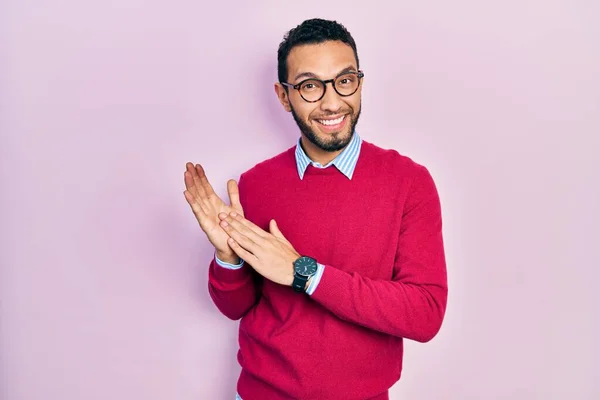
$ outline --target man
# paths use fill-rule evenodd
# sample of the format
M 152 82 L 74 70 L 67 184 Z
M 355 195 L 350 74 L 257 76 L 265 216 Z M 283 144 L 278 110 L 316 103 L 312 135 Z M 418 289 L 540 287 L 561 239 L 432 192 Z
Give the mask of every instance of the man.
M 284 109 L 291 113 L 302 133 L 296 145 L 240 174 L 239 183 L 228 181 L 229 206 L 216 195 L 201 165 L 186 164 L 184 195 L 216 253 L 209 266 L 209 293 L 217 308 L 227 317 L 240 321 L 238 360 L 242 368 L 237 385 L 238 397 L 244 400 L 312 399 L 389 399 L 388 390 L 401 376 L 404 338 L 426 343 L 440 330 L 447 302 L 447 281 L 440 204 L 434 181 L 426 168 L 393 150 L 386 150 L 362 139 L 355 130 L 360 114 L 363 77 L 354 40 L 348 31 L 338 22 L 316 19 L 305 21 L 287 34 L 278 50 L 278 80 L 274 89 Z

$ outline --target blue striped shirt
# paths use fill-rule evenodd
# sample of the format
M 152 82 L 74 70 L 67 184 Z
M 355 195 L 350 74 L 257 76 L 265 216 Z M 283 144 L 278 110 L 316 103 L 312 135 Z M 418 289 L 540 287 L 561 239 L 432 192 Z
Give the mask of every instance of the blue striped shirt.
M 324 166 L 319 163 L 313 162 L 305 153 L 300 144 L 300 140 L 299 138 L 295 153 L 297 168 L 300 179 L 303 179 L 304 174 L 309 163 L 318 168 L 326 168 L 332 165 L 336 166 L 337 169 L 350 179 L 352 179 L 360 151 L 362 140 L 356 131 L 351 141 L 341 153 L 333 160 Z

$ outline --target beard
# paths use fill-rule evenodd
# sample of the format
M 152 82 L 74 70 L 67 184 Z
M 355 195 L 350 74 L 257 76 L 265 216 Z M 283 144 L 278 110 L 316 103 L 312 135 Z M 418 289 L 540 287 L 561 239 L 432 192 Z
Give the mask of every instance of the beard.
M 314 129 L 313 129 L 297 115 L 291 104 L 290 103 L 291 112 L 294 119 L 303 135 L 315 146 L 327 152 L 336 152 L 346 147 L 350 142 L 354 134 L 355 128 L 361 113 L 361 107 L 355 116 L 353 108 L 351 111 L 346 117 L 350 116 L 349 127 L 349 135 L 346 137 L 342 136 L 348 127 L 341 132 L 333 134 L 330 140 L 326 141 L 321 138 Z

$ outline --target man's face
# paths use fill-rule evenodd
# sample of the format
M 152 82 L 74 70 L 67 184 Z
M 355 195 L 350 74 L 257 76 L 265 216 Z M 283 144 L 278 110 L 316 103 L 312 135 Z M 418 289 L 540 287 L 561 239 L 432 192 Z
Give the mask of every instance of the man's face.
M 362 82 L 355 94 L 345 97 L 340 95 L 333 89 L 332 84 L 327 83 L 324 96 L 317 102 L 308 102 L 304 100 L 296 89 L 288 88 L 287 94 L 281 85 L 276 84 L 276 90 L 280 100 L 286 110 L 291 112 L 302 133 L 316 150 L 331 152 L 339 151 L 350 142 L 361 111 L 361 96 Z M 317 78 L 323 80 L 334 79 L 343 73 L 351 71 L 357 72 L 356 60 L 352 48 L 341 41 L 328 41 L 323 43 L 298 46 L 293 48 L 288 57 L 288 83 L 293 84 L 299 83 L 308 78 Z

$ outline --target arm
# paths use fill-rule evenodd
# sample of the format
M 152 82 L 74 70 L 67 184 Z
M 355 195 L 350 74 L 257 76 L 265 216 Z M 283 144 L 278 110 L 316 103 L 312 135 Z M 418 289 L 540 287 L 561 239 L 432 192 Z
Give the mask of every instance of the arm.
M 234 211 L 244 215 L 243 205 L 247 196 L 244 174 L 239 178 L 239 184 L 232 179 L 227 182 L 228 193 L 231 205 L 227 205 L 215 192 L 207 177 L 203 167 L 198 164 L 187 163 L 184 178 L 186 188 L 184 195 L 194 214 L 202 230 L 215 249 L 215 254 L 209 266 L 208 290 L 213 301 L 219 310 L 230 319 L 239 319 L 256 303 L 258 291 L 253 278 L 255 274 L 233 251 L 227 243 L 228 236 L 219 225 L 219 214 L 224 214 Z
M 231 264 L 222 261 L 215 255 L 209 266 L 209 274 L 208 285 L 209 293 L 215 305 L 224 315 L 233 320 L 241 319 L 256 303 L 259 297 L 257 286 L 256 277 L 251 267 L 241 260 L 239 264 Z
M 215 254 L 209 266 L 209 271 L 208 288 L 211 298 L 218 309 L 227 317 L 233 320 L 237 320 L 243 317 L 258 301 L 260 294 L 257 288 L 259 278 L 250 265 L 246 263 L 234 253 L 231 260 L 221 260 L 215 250 Z M 246 198 L 246 187 L 243 173 L 240 177 L 238 185 L 239 189 L 239 202 L 248 219 L 247 210 L 245 210 Z
M 447 276 L 442 233 L 442 223 L 440 202 L 434 182 L 427 170 L 421 167 L 421 171 L 413 183 L 404 208 L 396 253 L 393 277 L 389 280 L 377 280 L 364 277 L 356 273 L 349 273 L 328 265 L 321 267 L 321 275 L 317 274 L 312 290 L 311 298 L 342 319 L 377 331 L 422 342 L 430 341 L 440 329 L 445 312 L 447 300 Z

